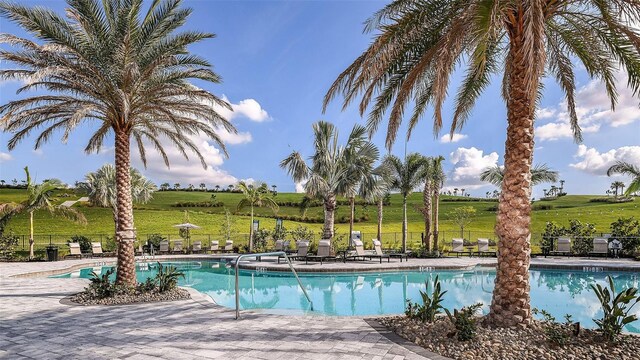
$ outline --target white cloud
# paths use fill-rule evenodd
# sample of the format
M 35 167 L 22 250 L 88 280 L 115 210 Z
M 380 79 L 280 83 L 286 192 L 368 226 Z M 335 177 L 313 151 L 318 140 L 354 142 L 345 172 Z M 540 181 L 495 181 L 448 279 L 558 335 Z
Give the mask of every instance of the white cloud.
M 615 112 L 611 110 L 611 104 L 605 90 L 604 84 L 598 80 L 591 81 L 576 92 L 576 111 L 583 133 L 593 133 L 599 131 L 602 125 L 608 125 L 615 128 L 640 121 L 640 115 L 638 99 L 633 96 L 633 92 L 627 85 L 627 75 L 623 72 L 619 72 L 616 77 L 615 83 L 619 93 Z M 536 137 L 540 140 L 549 140 L 570 139 L 573 135 L 569 122 L 570 117 L 566 109 L 566 100 L 552 108 L 543 108 L 538 110 L 536 115 L 538 120 L 549 119 L 554 119 L 554 121 L 536 127 Z
M 248 143 L 252 141 L 252 137 L 251 133 L 247 132 L 241 132 L 233 133 L 229 132 L 223 128 L 219 128 L 214 131 L 219 135 L 219 136 L 224 143 L 234 145 Z
M 589 148 L 584 145 L 579 145 L 578 150 L 574 157 L 578 160 L 578 162 L 570 164 L 571 167 L 595 175 L 606 175 L 606 171 L 617 161 L 625 161 L 634 164 L 640 163 L 640 146 L 627 146 L 616 149 L 612 149 L 606 152 L 600 153 L 596 148 Z
M 219 113 L 229 121 L 236 118 L 243 117 L 255 122 L 263 122 L 271 119 L 267 111 L 263 109 L 260 103 L 254 99 L 245 99 L 236 104 L 230 102 L 228 98 L 223 95 L 222 100 L 229 102 L 233 110 L 233 111 L 223 108 L 219 109 Z
M 33 148 L 32 153 L 38 156 L 42 156 L 44 153 L 42 149 L 40 148 L 38 149 L 34 149 Z
M 307 181 L 305 179 L 304 181 L 298 182 L 295 183 L 295 192 L 298 193 L 305 193 L 305 191 L 304 187 Z
M 12 155 L 8 153 L 0 152 L 0 163 L 1 163 L 12 160 Z
M 461 140 L 468 138 L 468 135 L 461 134 L 457 133 L 456 133 L 451 136 L 448 134 L 443 135 L 440 139 L 441 144 L 442 143 L 455 143 Z
M 450 161 L 454 166 L 447 177 L 446 188 L 463 187 L 468 190 L 476 189 L 488 185 L 479 179 L 481 173 L 485 168 L 497 165 L 499 155 L 495 152 L 485 155 L 483 151 L 474 147 L 468 148 L 461 147 L 450 154 Z

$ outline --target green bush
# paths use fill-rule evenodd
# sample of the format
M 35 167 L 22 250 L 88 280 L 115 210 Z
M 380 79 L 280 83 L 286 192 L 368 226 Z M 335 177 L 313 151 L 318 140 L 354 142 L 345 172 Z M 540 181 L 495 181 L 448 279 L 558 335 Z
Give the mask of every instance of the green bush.
M 409 300 L 407 300 L 407 308 L 405 312 L 406 316 L 412 319 L 420 320 L 423 322 L 434 323 L 436 315 L 441 313 L 443 297 L 448 291 L 442 291 L 438 276 L 435 277 L 433 284 L 433 290 L 430 296 L 428 293 L 429 289 L 429 283 L 425 281 L 426 291 L 419 291 L 422 299 L 422 304 L 414 304 Z
M 271 233 L 269 230 L 265 229 L 259 229 L 253 233 L 253 238 L 254 250 L 257 252 L 262 252 L 266 251 L 268 243 L 268 239 L 271 237 Z
M 476 303 L 476 304 L 465 307 L 459 310 L 455 309 L 453 315 L 447 308 L 445 311 L 449 319 L 456 328 L 454 335 L 456 335 L 458 340 L 463 341 L 467 341 L 475 338 L 477 326 L 475 316 L 476 312 L 482 307 L 483 303 Z
M 73 235 L 67 242 L 67 244 L 74 242 L 78 243 L 80 244 L 80 248 L 83 253 L 88 253 L 92 251 L 92 248 L 91 239 L 85 236 L 81 235 Z
M 553 241 L 562 236 L 568 236 L 573 238 L 572 252 L 577 254 L 586 255 L 592 250 L 593 238 L 596 232 L 595 226 L 590 223 L 583 223 L 575 219 L 571 219 L 568 228 L 551 221 L 546 223 L 545 230 L 542 235 L 542 246 L 550 247 L 552 242 Z
M 545 335 L 550 343 L 556 346 L 565 346 L 570 338 L 571 332 L 570 326 L 574 325 L 569 314 L 565 315 L 565 323 L 563 324 L 558 323 L 555 318 L 551 314 L 544 310 L 540 310 L 533 308 L 533 313 L 537 315 L 539 314 L 543 316 L 542 322 Z
M 91 277 L 89 286 L 85 290 L 90 296 L 94 298 L 101 299 L 113 296 L 116 292 L 116 288 L 114 283 L 110 281 L 110 276 L 115 272 L 115 268 L 111 268 L 103 274 L 99 275 L 94 271 L 90 272 Z
M 180 277 L 184 279 L 184 273 L 173 266 L 169 266 L 165 267 L 159 262 L 157 262 L 158 266 L 158 272 L 156 276 L 155 281 L 157 288 L 158 292 L 162 293 L 176 288 L 178 280 Z
M 608 276 L 608 288 L 600 286 L 600 284 L 590 285 L 599 300 L 604 316 L 600 319 L 593 319 L 605 338 L 610 341 L 614 341 L 621 332 L 625 325 L 638 320 L 635 314 L 628 315 L 632 309 L 640 300 L 640 296 L 636 297 L 638 289 L 633 287 L 624 290 L 616 294 L 615 286 L 612 277 Z
M 162 241 L 166 241 L 168 239 L 161 234 L 155 233 L 148 236 L 147 241 L 151 243 L 156 251 L 158 250 Z
M 190 202 L 178 202 L 172 205 L 174 207 L 182 208 L 189 207 L 204 207 L 208 208 L 213 207 L 223 207 L 224 203 L 219 201 L 215 201 L 215 199 L 210 200 L 212 201 Z
M 640 222 L 633 217 L 624 218 L 622 217 L 610 224 L 610 228 L 612 237 L 617 238 L 621 241 L 623 247 L 622 252 L 627 255 L 634 255 L 639 251 L 640 243 Z
M 137 291 L 140 293 L 147 293 L 154 292 L 156 289 L 156 282 L 154 278 L 147 278 L 144 282 L 140 283 L 137 284 Z
M 534 211 L 546 210 L 550 210 L 554 209 L 554 205 L 552 204 L 535 204 L 530 208 Z
M 15 256 L 15 250 L 18 245 L 19 240 L 18 236 L 12 233 L 6 234 L 0 235 L 0 259 L 12 260 Z

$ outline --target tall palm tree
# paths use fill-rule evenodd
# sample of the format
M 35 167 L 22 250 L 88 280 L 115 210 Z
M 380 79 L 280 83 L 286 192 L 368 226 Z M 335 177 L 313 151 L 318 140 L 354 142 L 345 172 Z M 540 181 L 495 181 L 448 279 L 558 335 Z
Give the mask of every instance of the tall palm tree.
M 308 202 L 315 199 L 323 201 L 324 212 L 323 239 L 333 239 L 337 196 L 351 197 L 357 192 L 357 186 L 378 157 L 379 153 L 377 149 L 367 138 L 365 128 L 358 125 L 354 126 L 345 144 L 341 146 L 338 142 L 338 130 L 333 124 L 322 121 L 313 124 L 314 142 L 313 140 L 314 152 L 310 158 L 310 164 L 307 164 L 301 154 L 297 151 L 292 152 L 289 156 L 281 161 L 280 167 L 286 170 L 295 182 L 301 182 L 306 181 L 304 188 Z
M 390 186 L 389 168 L 383 163 L 374 169 L 367 175 L 363 178 L 360 184 L 358 193 L 365 201 L 377 203 L 377 239 L 382 242 L 382 224 L 383 216 L 384 198 L 388 193 Z
M 188 47 L 215 35 L 196 31 L 177 32 L 191 13 L 191 9 L 181 7 L 182 0 L 154 0 L 146 12 L 142 11 L 143 0 L 113 1 L 85 0 L 67 0 L 67 19 L 43 7 L 30 8 L 11 2 L 0 2 L 0 15 L 20 25 L 43 44 L 9 34 L 2 34 L 1 41 L 16 46 L 18 50 L 0 52 L 0 59 L 18 65 L 15 69 L 0 69 L 0 80 L 22 80 L 26 83 L 18 92 L 45 89 L 50 93 L 12 101 L 0 107 L 1 124 L 5 131 L 14 133 L 7 146 L 11 149 L 36 130 L 40 133 L 35 142 L 35 148 L 39 148 L 57 130 L 63 130 L 63 141 L 67 140 L 74 129 L 87 122 L 95 124 L 97 130 L 90 138 L 85 149 L 87 153 L 99 151 L 110 134 L 114 136 L 117 186 L 118 232 L 118 267 L 116 283 L 133 286 L 136 282 L 134 252 L 135 235 L 130 186 L 130 147 L 132 138 L 146 167 L 146 148 L 150 145 L 160 154 L 168 167 L 169 160 L 163 146 L 168 142 L 174 144 L 186 158 L 191 151 L 206 169 L 205 161 L 192 137 L 200 133 L 205 134 L 227 154 L 222 140 L 214 130 L 218 127 L 235 133 L 235 128 L 217 112 L 217 108 L 231 109 L 229 104 L 210 93 L 191 84 L 192 79 L 215 84 L 220 83 L 220 77 L 212 71 L 210 63 L 203 58 L 189 53 Z
M 359 110 L 362 115 L 370 109 L 367 126 L 374 133 L 384 119 L 388 119 L 386 144 L 389 149 L 395 140 L 407 107 L 412 103 L 407 136 L 411 133 L 429 106 L 433 105 L 434 133 L 438 133 L 443 124 L 442 109 L 452 75 L 459 65 L 466 66 L 466 72 L 457 93 L 450 133 L 460 130 L 471 112 L 474 104 L 496 75 L 502 73 L 502 94 L 507 106 L 507 137 L 505 149 L 505 172 L 495 231 L 500 240 L 496 282 L 488 321 L 499 327 L 531 322 L 530 298 L 529 294 L 531 165 L 534 147 L 534 122 L 536 106 L 542 90 L 540 79 L 546 73 L 555 77 L 565 94 L 571 126 L 576 141 L 582 140 L 576 109 L 574 65 L 582 63 L 591 77 L 602 79 L 613 107 L 616 102 L 615 72 L 622 67 L 629 75 L 628 83 L 636 96 L 640 90 L 640 33 L 634 27 L 640 20 L 640 7 L 637 0 L 566 0 L 491 0 L 487 1 L 395 0 L 374 14 L 365 24 L 365 30 L 377 32 L 370 46 L 335 81 L 325 97 L 324 106 L 340 93 L 344 98 L 343 108 L 360 96 Z
M 116 184 L 117 184 L 115 167 L 111 164 L 106 164 L 94 172 L 87 173 L 83 182 L 79 183 L 79 188 L 87 193 L 89 198 L 90 202 L 97 206 L 111 208 L 114 221 L 114 225 L 117 231 L 118 218 Z M 131 189 L 131 196 L 132 202 L 143 204 L 147 203 L 153 199 L 153 194 L 157 189 L 156 185 L 145 177 L 136 168 L 130 167 Z
M 444 160 L 444 156 L 439 156 L 432 158 L 431 167 L 432 169 L 430 178 L 432 183 L 433 199 L 433 250 L 437 251 L 439 249 L 438 245 L 439 231 L 439 210 L 440 192 L 444 184 L 446 177 L 444 171 L 442 167 L 442 163 Z
M 636 165 L 621 161 L 618 161 L 608 169 L 607 174 L 608 176 L 612 176 L 614 174 L 620 174 L 630 176 L 632 179 L 628 186 L 626 192 L 623 194 L 626 196 L 630 196 L 630 195 L 640 191 L 640 168 Z
M 405 158 L 404 162 L 395 155 L 386 155 L 383 161 L 389 169 L 390 179 L 390 189 L 399 191 L 403 198 L 403 213 L 402 236 L 402 251 L 406 253 L 407 227 L 407 198 L 424 180 L 420 173 L 424 164 L 424 157 L 417 153 L 411 153 Z
M 238 183 L 237 187 L 242 193 L 244 197 L 240 201 L 237 206 L 238 211 L 248 206 L 251 208 L 251 217 L 249 241 L 249 252 L 253 251 L 253 247 L 254 243 L 253 234 L 254 207 L 260 207 L 264 206 L 268 207 L 274 211 L 274 213 L 278 211 L 278 206 L 267 189 L 266 183 L 262 183 L 258 186 L 250 185 L 243 181 Z
M 531 170 L 531 177 L 530 184 L 533 186 L 543 183 L 554 183 L 558 181 L 558 172 L 550 169 L 547 164 L 536 164 Z M 504 167 L 497 165 L 496 166 L 485 168 L 480 175 L 480 180 L 483 181 L 488 182 L 498 187 L 501 187 L 505 172 Z M 561 180 L 561 184 L 565 183 Z
M 34 259 L 34 212 L 38 210 L 45 209 L 55 216 L 59 216 L 70 220 L 80 224 L 86 224 L 86 219 L 83 214 L 70 207 L 56 206 L 52 204 L 52 197 L 55 190 L 66 188 L 58 179 L 49 179 L 37 185 L 32 179 L 28 167 L 24 168 L 26 176 L 27 199 L 19 203 L 3 204 L 0 208 L 2 215 L 0 219 L 0 228 L 4 228 L 4 226 L 13 216 L 26 211 L 29 215 L 30 234 L 29 239 L 29 258 Z
M 423 205 L 420 209 L 423 215 L 424 221 L 424 234 L 423 243 L 426 247 L 427 251 L 431 252 L 431 230 L 433 218 L 432 217 L 433 183 L 431 178 L 433 170 L 432 166 L 433 164 L 433 159 L 429 157 L 423 157 L 423 165 L 419 176 L 423 179 Z

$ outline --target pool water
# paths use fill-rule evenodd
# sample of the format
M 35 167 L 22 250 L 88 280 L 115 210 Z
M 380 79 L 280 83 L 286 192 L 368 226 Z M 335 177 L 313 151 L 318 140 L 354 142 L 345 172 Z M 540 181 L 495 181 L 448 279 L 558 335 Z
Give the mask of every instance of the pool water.
M 292 273 L 240 270 L 239 277 L 241 309 L 266 309 L 272 312 L 305 313 L 346 316 L 355 315 L 403 314 L 407 300 L 416 301 L 421 299 L 419 291 L 425 289 L 425 281 L 432 283 L 437 274 L 445 291 L 443 306 L 452 309 L 480 302 L 484 304 L 483 311 L 488 312 L 495 276 L 495 269 L 477 268 L 472 270 L 449 271 L 445 270 L 424 272 L 416 271 L 395 272 L 333 273 L 299 273 L 300 278 L 313 302 L 313 312 Z M 571 314 L 574 321 L 579 321 L 583 327 L 592 328 L 596 325 L 591 319 L 602 317 L 599 302 L 589 285 L 598 283 L 605 286 L 607 273 L 612 275 L 617 290 L 639 286 L 640 274 L 632 272 L 589 272 L 546 270 L 530 270 L 532 306 L 549 312 L 559 321 L 564 321 L 564 314 Z M 179 280 L 179 285 L 192 287 L 214 299 L 216 303 L 231 308 L 235 308 L 235 284 L 234 269 L 226 266 L 224 262 L 203 261 L 166 263 L 177 267 L 185 273 L 185 278 Z M 155 263 L 137 265 L 138 282 L 154 276 L 157 271 Z M 89 278 L 92 270 L 102 274 L 110 267 L 84 269 L 58 277 L 74 277 Z M 640 321 L 626 325 L 626 331 L 640 333 Z M 640 317 L 640 304 L 632 310 Z

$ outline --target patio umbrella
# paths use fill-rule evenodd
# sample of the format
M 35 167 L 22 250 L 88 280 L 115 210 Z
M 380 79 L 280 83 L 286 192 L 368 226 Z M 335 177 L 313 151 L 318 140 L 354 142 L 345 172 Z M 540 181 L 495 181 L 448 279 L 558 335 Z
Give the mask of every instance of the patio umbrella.
M 188 246 L 190 246 L 190 230 L 193 229 L 198 229 L 202 227 L 187 222 L 182 224 L 173 225 L 173 227 L 176 227 L 181 229 L 185 229 L 187 233 L 187 236 Z

